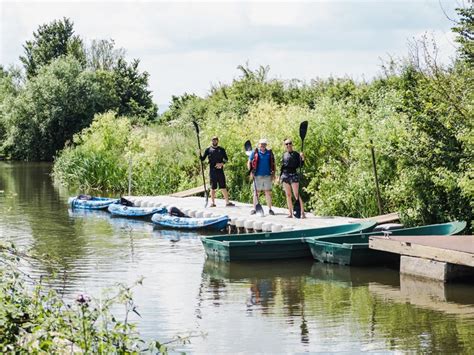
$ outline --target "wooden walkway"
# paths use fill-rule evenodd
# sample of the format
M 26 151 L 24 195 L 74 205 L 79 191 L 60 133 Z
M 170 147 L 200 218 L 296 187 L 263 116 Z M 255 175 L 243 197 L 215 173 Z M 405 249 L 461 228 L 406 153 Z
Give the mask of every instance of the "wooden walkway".
M 321 227 L 356 222 L 360 220 L 347 217 L 323 216 L 316 216 L 310 213 L 306 213 L 306 219 L 287 218 L 288 210 L 281 208 L 273 207 L 274 216 L 269 215 L 267 206 L 263 205 L 265 215 L 262 217 L 254 215 L 249 215 L 253 205 L 238 202 L 234 202 L 236 207 L 225 207 L 225 200 L 217 199 L 216 201 L 217 207 L 204 207 L 205 203 L 205 198 L 196 196 L 188 197 L 164 196 L 125 196 L 138 206 L 156 207 L 163 206 L 169 207 L 175 206 L 191 217 L 209 217 L 226 215 L 229 216 L 231 226 L 236 227 L 238 231 L 262 231 L 271 232 L 296 230 Z
M 370 248 L 399 254 L 428 259 L 460 265 L 474 267 L 474 236 L 390 236 L 389 238 L 383 237 L 371 237 L 369 243 Z
M 474 279 L 474 236 L 390 236 L 386 237 L 369 237 L 369 248 L 392 253 L 400 254 L 400 273 L 438 280 L 445 282 L 456 279 Z
M 178 192 L 171 194 L 170 195 L 170 196 L 175 197 L 187 197 L 196 195 L 200 194 L 204 194 L 205 190 L 204 185 L 201 186 L 183 191 Z

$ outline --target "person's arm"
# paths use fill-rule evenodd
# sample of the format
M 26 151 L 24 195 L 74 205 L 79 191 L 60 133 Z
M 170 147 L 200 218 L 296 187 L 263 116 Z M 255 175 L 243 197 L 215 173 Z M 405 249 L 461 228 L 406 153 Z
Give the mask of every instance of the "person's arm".
M 200 156 L 201 161 L 203 161 L 208 157 L 209 153 L 209 147 L 207 148 L 206 149 L 204 153 L 205 154 Z
M 254 158 L 255 153 L 253 150 L 252 152 L 249 156 L 249 158 L 247 162 L 247 167 L 250 173 L 250 176 L 253 176 L 252 167 L 252 162 Z
M 228 159 L 228 157 L 224 148 L 222 148 L 223 164 L 227 163 Z
M 299 167 L 302 167 L 304 164 L 304 154 L 302 151 L 299 155 Z
M 276 168 L 275 158 L 272 150 L 270 150 L 270 167 L 272 180 L 276 179 L 275 178 Z

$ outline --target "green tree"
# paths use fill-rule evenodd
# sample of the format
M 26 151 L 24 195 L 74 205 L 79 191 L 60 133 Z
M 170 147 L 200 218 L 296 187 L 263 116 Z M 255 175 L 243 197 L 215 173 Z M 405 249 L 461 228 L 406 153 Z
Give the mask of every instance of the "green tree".
M 0 64 L 0 142 L 4 142 L 7 137 L 6 106 L 7 108 L 8 103 L 12 101 L 18 93 L 20 89 L 19 81 L 20 79 L 20 74 L 18 70 L 13 68 L 9 70 L 4 69 Z M 0 155 L 4 154 L 1 150 L 1 144 L 0 146 Z
M 466 8 L 460 8 L 456 9 L 460 17 L 459 21 L 457 21 L 457 26 L 452 28 L 453 32 L 458 34 L 456 40 L 460 45 L 459 52 L 462 58 L 466 60 L 470 65 L 474 65 L 474 7 L 471 6 Z
M 113 73 L 105 71 L 83 71 L 82 65 L 77 59 L 70 57 L 63 57 L 53 61 L 50 65 L 43 67 L 34 78 L 30 79 L 23 90 L 12 100 L 8 104 L 5 110 L 5 118 L 8 138 L 3 144 L 3 150 L 14 159 L 31 160 L 51 160 L 59 149 L 60 151 L 66 142 L 71 140 L 73 135 L 91 123 L 95 113 L 109 110 L 118 107 L 119 101 L 115 93 L 115 83 Z
M 61 20 L 56 20 L 50 23 L 39 26 L 38 30 L 32 34 L 34 39 L 25 43 L 24 47 L 25 55 L 19 57 L 24 66 L 28 78 L 34 77 L 42 67 L 49 64 L 56 58 L 68 55 L 72 56 L 78 60 L 81 64 L 85 64 L 85 55 L 82 41 L 79 37 L 74 35 L 73 22 L 66 17 Z
M 153 102 L 151 92 L 148 88 L 148 84 L 149 74 L 146 72 L 140 73 L 138 69 L 139 60 L 135 59 L 129 65 L 123 58 L 119 58 L 117 63 L 113 70 L 115 82 L 115 86 L 116 94 L 119 98 L 118 114 L 135 118 L 136 122 L 148 122 L 157 120 L 158 106 Z

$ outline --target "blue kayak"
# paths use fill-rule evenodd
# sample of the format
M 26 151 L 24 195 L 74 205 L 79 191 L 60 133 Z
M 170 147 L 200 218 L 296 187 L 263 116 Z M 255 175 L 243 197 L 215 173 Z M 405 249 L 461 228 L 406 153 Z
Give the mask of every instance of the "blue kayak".
M 115 203 L 108 205 L 108 210 L 113 216 L 132 217 L 138 218 L 141 217 L 149 217 L 156 213 L 166 213 L 166 207 L 145 207 L 127 206 Z
M 206 217 L 201 218 L 183 217 L 173 216 L 169 214 L 154 214 L 152 217 L 152 222 L 163 227 L 183 229 L 210 229 L 219 230 L 224 229 L 227 225 L 229 221 L 229 217 L 225 216 L 205 218 Z
M 72 208 L 91 209 L 106 209 L 110 204 L 119 202 L 119 199 L 113 198 L 98 197 L 83 195 L 68 198 L 68 202 Z

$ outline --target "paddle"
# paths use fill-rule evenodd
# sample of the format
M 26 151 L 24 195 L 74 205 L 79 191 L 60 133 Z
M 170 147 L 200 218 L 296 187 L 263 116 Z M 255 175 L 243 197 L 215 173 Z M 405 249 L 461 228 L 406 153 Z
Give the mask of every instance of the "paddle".
M 256 214 L 258 214 L 261 216 L 265 215 L 263 209 L 258 199 L 257 188 L 255 178 L 255 176 L 253 177 L 254 191 L 257 203 L 256 204 L 255 208 Z M 251 156 L 253 150 L 252 147 L 250 140 L 247 140 L 244 145 L 245 150 L 247 155 L 250 157 L 250 154 Z M 251 169 L 250 168 L 249 173 L 251 172 Z
M 199 152 L 199 158 L 201 166 L 201 169 L 203 181 L 205 192 L 205 205 L 204 207 L 206 208 L 208 204 L 208 193 L 205 179 L 203 162 L 201 159 L 201 149 L 199 133 L 199 127 L 196 121 L 193 121 L 193 125 L 194 125 L 196 131 L 198 144 Z
M 303 152 L 304 146 L 304 141 L 307 131 L 308 125 L 308 121 L 302 121 L 299 128 L 299 133 L 301 140 L 301 152 Z M 299 199 L 299 188 L 300 184 L 299 184 L 296 199 L 296 203 L 295 201 L 294 206 L 293 213 L 296 218 L 300 218 L 301 216 L 301 207 Z M 300 182 L 301 184 L 302 178 L 302 164 L 300 164 L 300 170 L 299 172 Z

